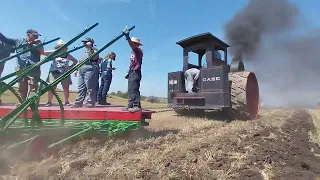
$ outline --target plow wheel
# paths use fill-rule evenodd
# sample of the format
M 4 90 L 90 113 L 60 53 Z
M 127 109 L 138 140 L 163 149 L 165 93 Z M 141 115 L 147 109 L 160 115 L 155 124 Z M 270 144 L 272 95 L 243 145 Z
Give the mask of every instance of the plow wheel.
M 230 110 L 231 115 L 230 113 L 231 118 L 235 119 L 244 120 L 252 120 L 256 119 L 258 115 L 259 105 L 259 88 L 257 79 L 254 73 L 252 72 L 247 72 L 243 71 L 245 72 L 239 72 L 229 73 L 229 81 L 231 81 L 231 104 L 232 106 Z

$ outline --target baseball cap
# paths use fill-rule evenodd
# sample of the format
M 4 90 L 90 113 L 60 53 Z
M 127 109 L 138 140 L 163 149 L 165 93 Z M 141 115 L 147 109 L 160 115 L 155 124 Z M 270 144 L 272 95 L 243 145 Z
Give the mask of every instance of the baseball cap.
M 88 37 L 87 38 L 81 41 L 82 42 L 90 42 L 94 44 L 94 40 Z
M 32 29 L 30 29 L 26 32 L 29 33 L 31 33 L 35 35 L 41 36 L 41 34 L 39 34 L 36 30 Z
M 116 54 L 114 52 L 110 52 L 111 55 L 112 53 L 115 57 L 116 60 Z

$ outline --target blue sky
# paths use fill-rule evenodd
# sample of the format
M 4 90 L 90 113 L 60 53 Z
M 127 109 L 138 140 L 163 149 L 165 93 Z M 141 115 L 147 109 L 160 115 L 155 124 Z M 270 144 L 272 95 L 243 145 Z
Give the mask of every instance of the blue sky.
M 145 95 L 166 96 L 167 90 L 167 73 L 180 70 L 182 69 L 182 49 L 174 43 L 184 38 L 197 34 L 205 32 L 210 32 L 224 40 L 223 28 L 224 24 L 233 17 L 236 12 L 247 3 L 247 0 L 135 0 L 31 0 L 27 1 L 19 0 L 0 0 L 2 12 L 0 30 L 5 36 L 13 38 L 24 37 L 27 29 L 34 28 L 42 35 L 41 39 L 50 40 L 54 38 L 59 37 L 65 41 L 69 40 L 88 27 L 98 22 L 100 24 L 87 34 L 83 36 L 83 38 L 88 36 L 94 38 L 99 49 L 120 33 L 127 24 L 130 27 L 134 25 L 137 27 L 132 31 L 131 36 L 135 36 L 140 38 L 143 45 L 144 56 L 143 63 L 143 76 L 141 84 L 141 94 Z M 101 53 L 102 57 L 111 51 L 117 52 L 117 60 L 113 63 L 117 69 L 114 73 L 111 91 L 126 91 L 127 87 L 127 82 L 124 77 L 129 65 L 130 49 L 124 37 Z M 320 1 L 310 0 L 292 0 L 298 4 L 306 18 L 317 24 L 318 13 L 320 9 Z M 6 63 L 5 69 L 3 75 L 6 75 L 14 70 L 15 60 Z M 42 72 L 41 78 L 46 80 L 50 63 L 41 66 Z M 83 49 L 71 54 L 79 60 L 85 49 Z M 70 89 L 77 90 L 77 79 L 72 75 L 73 84 Z M 47 50 L 53 49 L 55 42 L 44 47 Z M 80 40 L 73 44 L 69 47 L 74 47 L 78 45 Z

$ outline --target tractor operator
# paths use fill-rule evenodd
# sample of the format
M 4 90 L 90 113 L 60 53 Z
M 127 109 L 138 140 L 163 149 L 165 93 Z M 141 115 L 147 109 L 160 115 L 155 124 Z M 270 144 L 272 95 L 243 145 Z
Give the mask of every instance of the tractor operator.
M 197 87 L 198 79 L 200 74 L 200 70 L 196 68 L 191 68 L 184 72 L 185 80 L 186 80 L 185 83 L 186 91 L 189 93 L 197 92 Z

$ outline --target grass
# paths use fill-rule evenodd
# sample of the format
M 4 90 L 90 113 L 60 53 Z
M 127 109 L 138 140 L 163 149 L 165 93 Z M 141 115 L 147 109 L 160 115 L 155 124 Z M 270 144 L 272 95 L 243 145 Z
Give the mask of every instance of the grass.
M 244 167 L 252 167 L 255 162 L 255 154 L 263 142 L 274 142 L 291 137 L 289 135 L 285 138 L 279 136 L 288 133 L 281 130 L 285 123 L 292 115 L 295 110 L 267 109 L 260 109 L 260 119 L 253 121 L 235 121 L 228 123 L 216 118 L 200 118 L 179 116 L 172 112 L 159 113 L 153 114 L 149 126 L 120 137 L 84 140 L 64 147 L 60 150 L 58 158 L 48 157 L 41 161 L 31 162 L 16 160 L 11 167 L 10 172 L 6 177 L 14 179 L 48 179 L 53 176 L 59 179 L 107 179 L 153 179 L 235 179 L 241 170 L 242 174 L 250 174 L 250 171 L 244 171 Z M 266 163 L 256 172 L 266 179 L 276 179 L 272 177 L 278 173 L 276 167 Z M 320 110 L 310 110 L 318 133 L 318 140 L 320 143 Z M 127 100 L 116 96 L 112 96 L 107 100 L 112 104 L 126 105 Z M 3 102 L 11 102 L 16 101 L 11 93 L 7 92 L 2 96 Z M 152 104 L 148 102 L 142 102 L 143 107 L 159 108 L 167 105 L 160 103 Z M 71 102 L 75 100 L 76 93 L 72 92 L 70 98 Z M 44 104 L 47 100 L 47 94 L 40 98 Z M 268 157 L 271 153 L 267 153 L 259 156 Z M 59 96 L 63 97 L 62 92 L 58 92 Z M 263 152 L 270 147 L 264 147 Z
M 16 97 L 9 91 L 6 91 L 1 97 L 2 102 L 5 103 L 17 103 L 18 101 Z M 108 103 L 109 103 L 117 105 L 123 105 L 123 106 L 127 105 L 127 99 L 115 96 L 111 96 L 107 98 Z M 141 102 L 143 108 L 155 108 L 166 107 L 166 104 L 162 102 L 160 103 L 152 103 L 144 101 Z M 70 92 L 70 96 L 69 99 L 70 103 L 76 102 L 75 101 L 77 92 Z M 42 103 L 46 103 L 48 99 L 48 97 L 47 93 L 42 96 L 41 95 L 40 102 Z M 64 102 L 64 98 L 63 91 L 57 91 L 57 93 L 62 100 L 62 102 Z M 55 103 L 57 103 L 56 99 L 54 98 L 52 102 Z
M 26 163 L 20 162 L 12 168 L 11 177 L 31 179 L 47 179 L 49 176 L 64 179 L 104 179 L 108 176 L 108 179 L 215 179 L 228 179 L 237 174 L 238 169 L 241 169 L 256 147 L 255 145 L 246 147 L 244 151 L 240 150 L 236 144 L 245 143 L 245 138 L 252 136 L 264 128 L 270 128 L 274 129 L 280 127 L 285 119 L 291 116 L 292 111 L 270 110 L 261 112 L 262 118 L 253 122 L 248 121 L 244 122 L 236 121 L 229 124 L 220 120 L 213 121 L 209 119 L 201 118 L 188 118 L 176 115 L 172 112 L 154 114 L 150 125 L 144 129 L 130 133 L 120 139 L 112 138 L 103 143 L 98 140 L 84 140 L 75 145 L 67 146 L 59 152 L 60 158 L 49 157 L 40 162 L 36 162 Z M 265 176 L 272 176 L 272 169 L 264 172 Z

